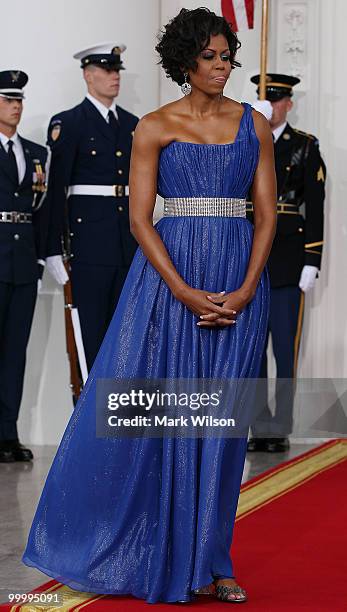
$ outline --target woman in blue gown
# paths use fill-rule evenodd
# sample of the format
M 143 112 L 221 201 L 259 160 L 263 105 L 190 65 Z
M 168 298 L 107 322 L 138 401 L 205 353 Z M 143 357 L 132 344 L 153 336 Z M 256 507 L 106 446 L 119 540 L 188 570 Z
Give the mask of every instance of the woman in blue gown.
M 98 379 L 147 378 L 214 378 L 232 379 L 257 377 L 267 328 L 269 289 L 265 265 L 275 230 L 275 186 L 272 137 L 267 121 L 246 103 L 240 104 L 223 96 L 223 89 L 234 66 L 238 40 L 224 19 L 205 9 L 183 10 L 167 26 L 157 47 L 165 72 L 180 84 L 186 83 L 183 98 L 143 117 L 136 129 L 132 155 L 130 189 L 130 217 L 132 231 L 139 245 L 125 282 L 117 308 L 87 382 L 69 422 L 48 475 L 30 531 L 23 561 L 74 589 L 103 594 L 131 594 L 150 603 L 192 600 L 194 591 L 205 588 L 226 602 L 244 601 L 247 593 L 237 585 L 229 553 L 246 449 L 246 437 L 174 438 L 103 438 L 96 435 L 96 388 Z M 152 216 L 157 191 L 165 200 L 164 217 L 153 227 Z M 245 198 L 251 186 L 255 210 L 255 228 L 245 217 Z

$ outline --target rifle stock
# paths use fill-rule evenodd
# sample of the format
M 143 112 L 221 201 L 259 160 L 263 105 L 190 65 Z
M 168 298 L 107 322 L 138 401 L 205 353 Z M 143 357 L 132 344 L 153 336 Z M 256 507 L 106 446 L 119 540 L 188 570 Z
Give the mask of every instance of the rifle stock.
M 66 347 L 68 355 L 70 368 L 70 386 L 73 397 L 74 405 L 76 403 L 83 387 L 83 383 L 79 365 L 78 356 L 73 326 L 72 317 L 73 300 L 72 299 L 72 287 L 70 277 L 70 266 L 67 258 L 64 258 L 64 266 L 69 277 L 69 279 L 64 286 L 64 307 L 65 321 L 66 343 Z

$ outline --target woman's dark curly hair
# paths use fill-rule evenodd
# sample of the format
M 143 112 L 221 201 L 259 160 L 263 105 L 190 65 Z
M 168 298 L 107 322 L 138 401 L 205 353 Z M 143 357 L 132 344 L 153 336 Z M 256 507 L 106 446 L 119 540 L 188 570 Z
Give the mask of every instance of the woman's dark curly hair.
M 241 66 L 235 59 L 236 53 L 241 44 L 229 24 L 224 17 L 218 16 L 207 8 L 202 7 L 192 10 L 182 9 L 178 15 L 167 24 L 159 35 L 159 42 L 155 48 L 161 58 L 159 62 L 165 70 L 167 77 L 181 85 L 185 81 L 182 69 L 195 71 L 197 67 L 196 59 L 201 51 L 208 45 L 211 36 L 221 34 L 227 39 L 231 55 L 230 60 L 232 67 Z

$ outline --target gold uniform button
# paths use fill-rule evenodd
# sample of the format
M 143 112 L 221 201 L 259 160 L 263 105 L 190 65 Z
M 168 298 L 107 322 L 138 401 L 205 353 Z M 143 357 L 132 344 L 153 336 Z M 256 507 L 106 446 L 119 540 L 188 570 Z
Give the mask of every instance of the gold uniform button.
M 94 157 L 96 154 L 96 150 L 92 150 L 91 153 Z
M 291 167 L 289 166 L 287 166 L 286 169 L 288 171 L 290 171 Z
M 123 170 L 122 169 L 118 169 L 118 174 L 121 175 L 123 174 Z
M 119 157 L 123 156 L 122 155 L 122 151 L 118 150 L 116 152 L 116 156 Z
M 118 208 L 119 211 L 123 211 L 123 206 L 119 205 Z
M 80 223 L 82 222 L 82 218 L 77 218 L 77 222 Z
M 299 227 L 298 230 L 299 232 L 303 232 L 303 228 Z

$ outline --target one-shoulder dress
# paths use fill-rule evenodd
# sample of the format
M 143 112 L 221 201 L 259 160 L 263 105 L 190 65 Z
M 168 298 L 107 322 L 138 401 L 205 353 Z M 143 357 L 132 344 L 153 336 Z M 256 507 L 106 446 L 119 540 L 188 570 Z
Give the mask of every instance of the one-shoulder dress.
M 246 438 L 101 438 L 96 436 L 95 402 L 97 379 L 146 378 L 254 378 L 258 376 L 268 320 L 269 282 L 265 267 L 252 300 L 238 315 L 236 325 L 209 328 L 197 326 L 198 317 L 175 297 L 138 246 L 110 325 L 82 393 L 69 421 L 47 477 L 32 524 L 22 561 L 76 590 L 105 594 L 131 594 L 148 602 L 190 600 L 192 591 L 209 583 L 217 576 L 234 577 L 230 549 L 246 450 Z M 246 274 L 252 246 L 253 225 L 243 216 L 208 216 L 202 212 L 201 216 L 163 216 L 155 226 L 177 271 L 191 287 L 214 292 L 233 291 L 239 288 Z M 201 144 L 173 141 L 161 150 L 158 173 L 158 193 L 165 198 L 246 198 L 258 163 L 259 143 L 254 126 L 251 106 L 243 102 L 244 110 L 235 141 L 227 144 Z

